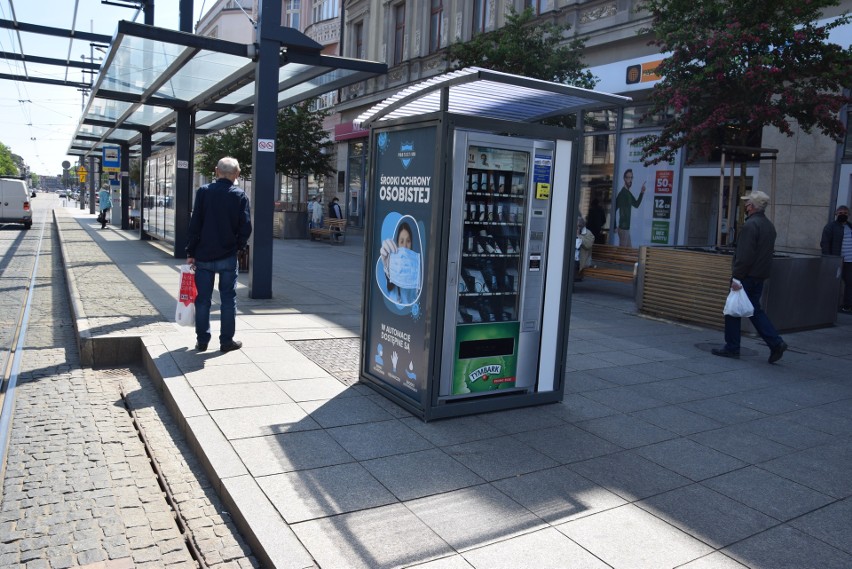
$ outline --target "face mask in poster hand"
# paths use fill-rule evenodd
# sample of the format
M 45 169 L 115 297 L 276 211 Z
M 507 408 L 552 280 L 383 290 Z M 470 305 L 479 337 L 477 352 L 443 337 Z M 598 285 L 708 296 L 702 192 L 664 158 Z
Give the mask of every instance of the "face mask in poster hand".
M 390 281 L 397 286 L 402 288 L 413 289 L 418 288 L 420 284 L 420 255 L 410 249 L 398 248 L 396 252 L 389 256 L 389 268 L 388 277 Z
M 414 245 L 415 241 L 412 228 L 417 226 L 415 221 L 409 217 L 409 221 L 401 219 L 395 225 L 394 238 L 384 240 L 381 245 L 379 265 L 386 280 L 386 287 L 382 287 L 382 291 L 386 298 L 392 302 L 398 307 L 411 306 L 417 301 L 422 284 L 422 257 Z

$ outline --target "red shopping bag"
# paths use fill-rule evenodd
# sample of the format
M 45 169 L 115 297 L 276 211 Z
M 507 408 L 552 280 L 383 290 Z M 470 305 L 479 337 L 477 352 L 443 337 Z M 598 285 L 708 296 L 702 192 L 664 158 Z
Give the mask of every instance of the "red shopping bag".
M 181 265 L 180 270 L 180 286 L 176 310 L 175 320 L 177 324 L 184 326 L 194 326 L 195 322 L 195 307 L 194 303 L 197 296 L 197 290 L 195 282 L 195 274 L 190 265 Z

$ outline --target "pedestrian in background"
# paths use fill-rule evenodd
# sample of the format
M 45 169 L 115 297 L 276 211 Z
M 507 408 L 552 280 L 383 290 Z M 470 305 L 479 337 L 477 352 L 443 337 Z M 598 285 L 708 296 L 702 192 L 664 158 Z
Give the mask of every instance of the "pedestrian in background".
M 852 313 L 852 225 L 849 221 L 849 207 L 840 205 L 835 212 L 836 219 L 825 226 L 823 230 L 820 244 L 822 255 L 834 255 L 842 257 L 842 270 L 841 274 L 844 288 L 842 304 L 839 311 L 846 313 Z
M 309 229 L 314 228 L 313 221 L 313 212 L 316 205 L 316 197 L 310 199 L 307 205 L 307 209 L 308 215 L 307 214 L 308 221 L 308 225 Z
M 217 180 L 198 189 L 196 195 L 189 226 L 186 251 L 188 264 L 194 266 L 197 291 L 195 324 L 197 340 L 195 348 L 200 352 L 205 351 L 211 338 L 210 317 L 214 279 L 218 275 L 221 308 L 220 321 L 220 351 L 227 352 L 240 349 L 243 343 L 233 339 L 235 333 L 236 291 L 238 272 L 237 252 L 245 250 L 252 231 L 249 198 L 235 183 L 240 173 L 239 161 L 231 157 L 224 157 L 218 163 L 215 171 Z
M 788 346 L 781 338 L 767 315 L 760 306 L 760 299 L 765 281 L 770 275 L 776 236 L 776 231 L 772 223 L 765 215 L 765 210 L 771 198 L 763 192 L 754 191 L 740 199 L 745 201 L 745 210 L 747 217 L 738 237 L 732 263 L 732 279 L 737 279 L 741 284 L 731 281 L 731 289 L 735 290 L 744 289 L 754 308 L 754 312 L 750 319 L 756 330 L 770 348 L 769 363 L 773 363 L 781 359 Z M 732 358 L 740 358 L 741 318 L 725 315 L 725 347 L 711 350 L 714 355 Z
M 313 209 L 311 217 L 312 227 L 317 228 L 322 227 L 323 215 L 323 209 L 321 197 L 317 195 Z
M 575 242 L 575 281 L 583 281 L 583 270 L 591 265 L 592 249 L 595 242 L 595 235 L 588 229 L 582 216 L 578 216 L 577 223 L 577 232 Z
M 337 197 L 334 197 L 329 205 L 329 217 L 332 219 L 343 219 L 342 210 Z
M 107 218 L 108 214 L 112 207 L 110 192 L 107 188 L 102 188 L 99 192 L 99 205 L 100 213 L 97 219 L 101 224 L 101 229 L 104 229 L 108 222 Z
M 586 228 L 594 234 L 595 238 L 594 242 L 600 244 L 605 244 L 606 241 L 603 234 L 603 229 L 606 224 L 606 213 L 604 209 L 600 204 L 598 198 L 593 198 L 590 203 L 586 220 Z
M 342 210 L 337 197 L 334 197 L 329 205 L 329 219 L 343 219 Z M 333 237 L 335 241 L 339 241 L 341 237 L 341 233 L 339 229 L 335 228 L 334 236 Z

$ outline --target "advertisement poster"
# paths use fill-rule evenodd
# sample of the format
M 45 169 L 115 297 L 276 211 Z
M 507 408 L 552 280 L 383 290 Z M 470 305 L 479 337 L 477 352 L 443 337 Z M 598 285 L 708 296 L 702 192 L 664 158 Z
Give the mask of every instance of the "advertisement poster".
M 621 140 L 620 157 L 620 166 L 616 177 L 618 184 L 614 195 L 612 216 L 615 226 L 612 243 L 614 245 L 637 248 L 643 245 L 673 245 L 675 237 L 674 224 L 677 208 L 677 195 L 675 191 L 675 174 L 677 170 L 676 164 L 663 162 L 647 167 L 643 165 L 641 157 L 641 146 L 633 142 L 639 137 L 623 136 Z
M 519 322 L 461 325 L 456 328 L 456 359 L 453 374 L 452 395 L 459 395 L 513 388 L 516 382 L 517 352 L 519 333 Z
M 437 140 L 435 126 L 409 130 L 377 132 L 374 136 L 375 175 L 372 223 L 373 241 L 368 264 L 373 269 L 367 283 L 370 297 L 366 344 L 369 351 L 366 368 L 371 375 L 418 402 L 425 389 L 429 348 L 427 334 L 430 324 L 426 307 L 431 294 L 431 285 L 426 274 L 431 255 L 428 230 L 433 216 L 434 192 L 434 159 Z

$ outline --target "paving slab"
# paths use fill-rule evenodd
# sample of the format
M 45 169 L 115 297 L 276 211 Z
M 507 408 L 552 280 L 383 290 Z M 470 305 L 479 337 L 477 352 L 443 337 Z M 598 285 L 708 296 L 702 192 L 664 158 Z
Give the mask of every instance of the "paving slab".
M 760 569 L 842 569 L 852 566 L 852 556 L 838 549 L 828 546 L 814 538 L 790 526 L 778 526 L 737 543 L 721 551 L 749 567 Z
M 447 543 L 457 551 L 463 552 L 493 543 L 499 542 L 544 528 L 546 524 L 522 506 L 492 486 L 482 485 L 405 502 L 406 507 L 425 523 Z
M 556 528 L 587 550 L 594 552 L 596 556 L 615 569 L 658 569 L 664 567 L 677 567 L 714 552 L 713 548 L 649 513 L 634 505 L 629 504 L 560 525 Z M 620 535 L 619 539 L 612 538 Z
M 637 454 L 689 479 L 699 481 L 718 476 L 745 467 L 747 463 L 686 438 L 678 438 L 646 446 L 636 450 Z
M 759 533 L 776 525 L 777 520 L 737 501 L 729 498 L 700 484 L 693 484 L 648 498 L 637 503 L 638 506 L 713 547 L 719 549 Z
M 757 467 L 748 467 L 725 474 L 703 482 L 703 485 L 781 521 L 788 521 L 808 513 L 813 512 L 835 501 L 832 497 L 820 493 L 795 482 L 783 478 Z
M 479 548 L 465 553 L 464 558 L 476 569 L 515 569 L 519 567 L 533 567 L 543 569 L 562 569 L 568 567 L 575 569 L 608 569 L 607 565 L 554 528 L 549 528 L 520 536 L 514 539 Z
M 689 479 L 640 456 L 634 451 L 624 451 L 569 465 L 570 469 L 604 487 L 628 501 L 635 501 L 692 483 Z

